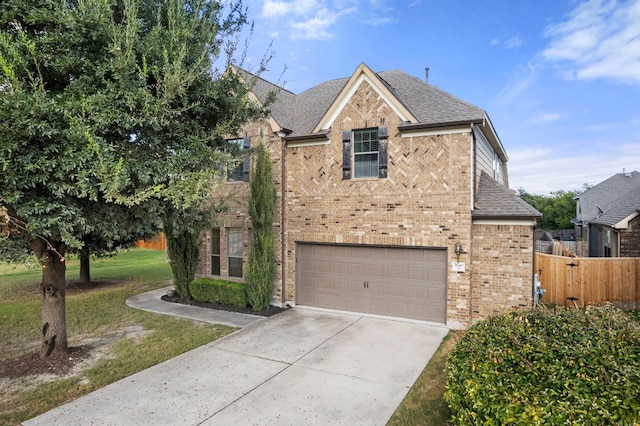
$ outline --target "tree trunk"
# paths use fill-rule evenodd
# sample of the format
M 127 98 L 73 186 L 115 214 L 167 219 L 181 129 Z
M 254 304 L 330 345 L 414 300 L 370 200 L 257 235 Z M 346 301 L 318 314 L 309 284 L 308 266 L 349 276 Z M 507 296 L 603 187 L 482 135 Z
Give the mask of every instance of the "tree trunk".
M 42 342 L 40 352 L 41 360 L 49 356 L 68 352 L 67 340 L 65 299 L 66 287 L 66 264 L 65 260 L 66 248 L 65 244 L 59 241 L 50 241 L 50 245 L 39 237 L 31 241 L 31 247 L 39 261 L 43 270 L 42 281 L 39 288 L 43 304 L 42 313 Z
M 91 283 L 90 274 L 90 252 L 89 248 L 85 245 L 82 249 L 80 253 L 80 262 L 79 281 L 82 283 Z

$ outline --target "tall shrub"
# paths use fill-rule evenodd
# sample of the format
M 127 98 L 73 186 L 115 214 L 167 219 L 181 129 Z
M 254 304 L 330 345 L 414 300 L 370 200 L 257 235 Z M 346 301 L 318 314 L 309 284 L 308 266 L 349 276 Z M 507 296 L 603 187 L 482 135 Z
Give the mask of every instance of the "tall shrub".
M 276 269 L 274 247 L 273 221 L 276 196 L 276 189 L 272 179 L 272 172 L 270 156 L 264 145 L 260 144 L 256 153 L 256 163 L 251 182 L 251 191 L 249 205 L 253 229 L 253 236 L 247 275 L 247 300 L 254 310 L 261 310 L 269 306 L 273 291 L 273 285 Z
M 167 253 L 174 278 L 174 283 L 175 289 L 179 296 L 190 301 L 192 297 L 190 293 L 189 284 L 195 277 L 199 252 L 199 240 L 200 226 L 184 226 L 184 222 L 180 222 L 180 218 L 176 215 L 169 214 L 163 221 L 164 230 L 166 237 L 166 247 Z

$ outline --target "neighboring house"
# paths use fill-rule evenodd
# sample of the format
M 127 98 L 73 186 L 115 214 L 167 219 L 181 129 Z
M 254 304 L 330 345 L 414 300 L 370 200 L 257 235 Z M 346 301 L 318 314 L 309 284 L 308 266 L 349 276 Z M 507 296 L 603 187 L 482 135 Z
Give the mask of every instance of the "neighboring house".
M 238 139 L 249 140 L 251 147 L 264 142 L 270 151 L 278 199 L 274 224 L 278 270 L 272 303 L 282 305 L 302 305 L 431 321 L 457 327 L 506 310 L 532 306 L 534 240 L 533 231 L 539 213 L 508 189 L 507 155 L 486 112 L 402 71 L 374 72 L 362 63 L 349 78 L 327 81 L 296 95 L 240 70 L 251 87 L 253 100 L 263 102 L 271 91 L 277 91 L 277 101 L 269 107 L 271 115 L 262 122 L 248 124 Z M 231 200 L 229 211 L 219 226 L 204 233 L 198 275 L 244 279 L 250 246 L 251 224 L 247 209 L 249 184 L 238 179 L 221 186 L 218 194 Z
M 589 242 L 589 257 L 635 257 L 640 256 L 640 174 L 637 170 L 630 173 L 620 173 L 613 176 L 577 196 L 577 216 L 574 220 L 577 238 Z

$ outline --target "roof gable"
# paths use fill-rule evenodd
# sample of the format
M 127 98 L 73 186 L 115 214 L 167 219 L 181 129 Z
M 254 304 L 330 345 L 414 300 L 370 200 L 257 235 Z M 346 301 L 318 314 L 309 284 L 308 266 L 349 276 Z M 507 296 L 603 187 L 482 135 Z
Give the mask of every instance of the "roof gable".
M 578 222 L 590 222 L 597 218 L 609 209 L 612 203 L 624 196 L 628 193 L 640 187 L 640 172 L 634 171 L 630 173 L 618 173 L 582 193 L 577 196 L 579 208 L 578 218 Z
M 592 223 L 609 226 L 616 228 L 625 228 L 629 225 L 627 222 L 635 217 L 640 210 L 640 186 L 637 188 L 626 193 L 626 194 L 609 204 L 608 208 L 599 216 L 592 221 Z
M 523 200 L 513 191 L 505 187 L 496 181 L 483 171 L 480 176 L 475 205 L 472 215 L 473 219 L 507 219 L 530 218 L 537 218 L 543 216 L 537 210 Z
M 329 129 L 337 117 L 363 82 L 367 82 L 403 121 L 414 123 L 419 122 L 416 118 L 396 96 L 380 79 L 370 68 L 363 63 L 361 63 L 342 89 L 313 130 L 314 133 Z

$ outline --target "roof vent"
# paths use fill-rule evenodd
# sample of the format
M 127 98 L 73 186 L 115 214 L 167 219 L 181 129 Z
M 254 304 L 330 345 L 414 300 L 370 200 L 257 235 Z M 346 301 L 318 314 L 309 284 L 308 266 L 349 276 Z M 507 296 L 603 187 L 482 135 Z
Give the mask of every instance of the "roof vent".
M 429 73 L 430 69 L 429 67 L 425 67 L 425 82 L 428 83 L 429 83 Z

